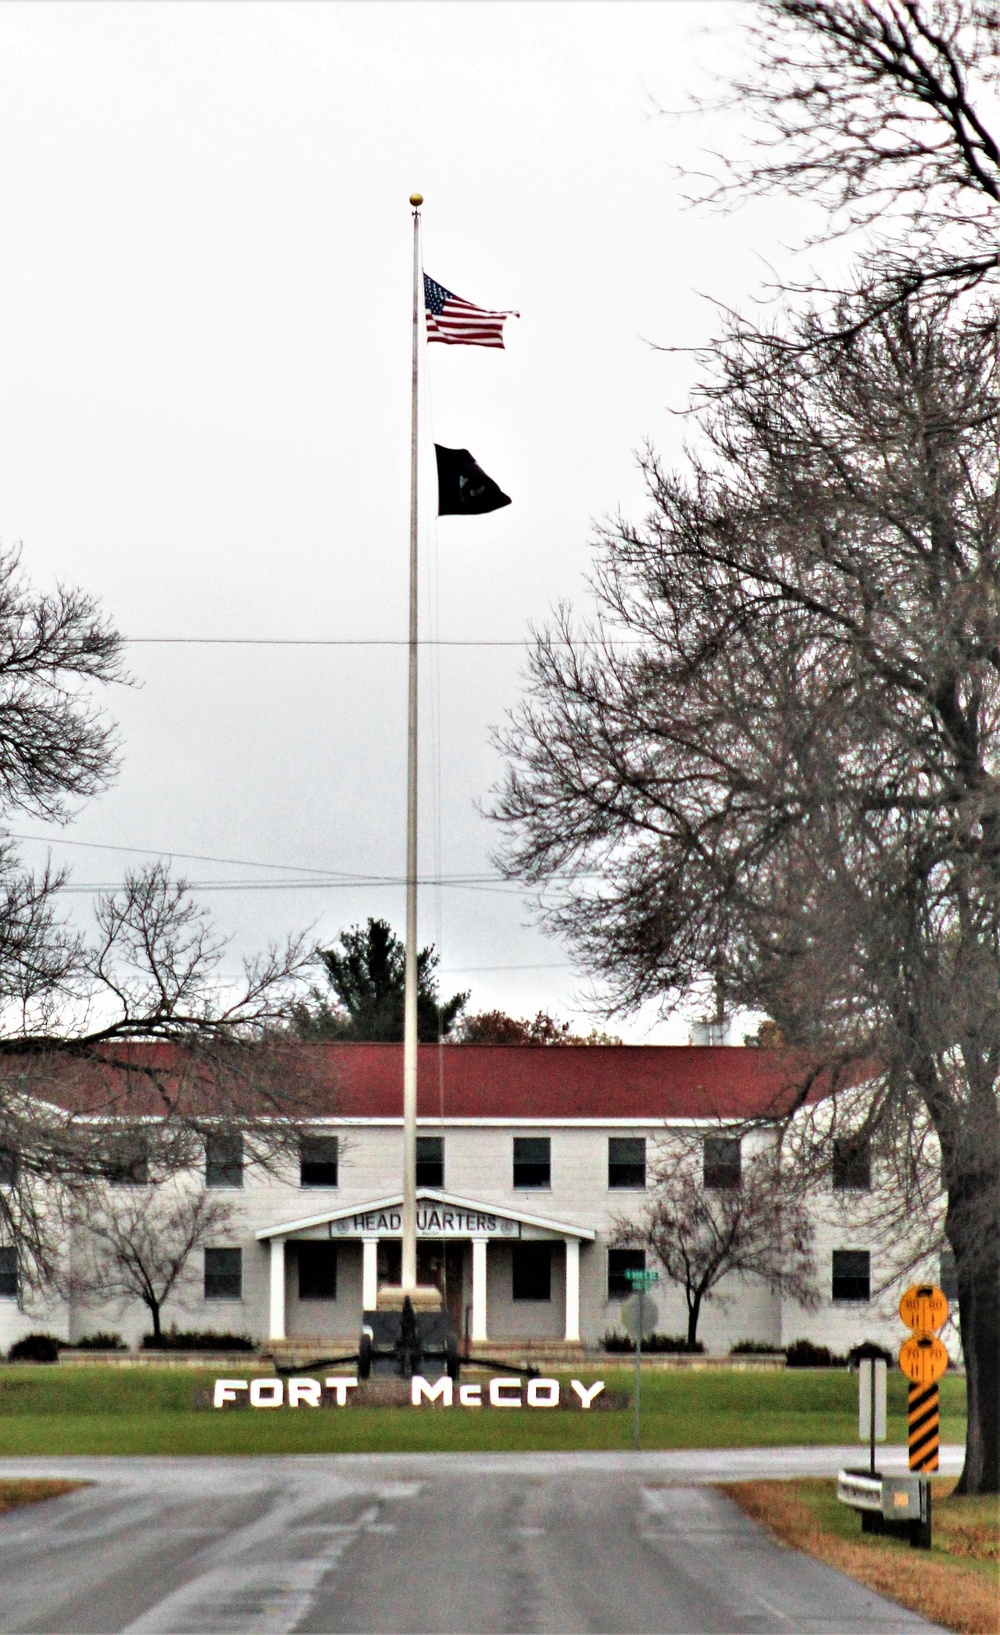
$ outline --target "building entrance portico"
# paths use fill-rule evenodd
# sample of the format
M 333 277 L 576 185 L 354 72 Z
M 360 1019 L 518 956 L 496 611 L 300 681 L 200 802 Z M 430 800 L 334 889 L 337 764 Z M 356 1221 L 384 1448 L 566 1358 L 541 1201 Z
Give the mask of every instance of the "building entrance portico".
M 419 1278 L 440 1287 L 458 1334 L 477 1344 L 505 1337 L 504 1312 L 489 1298 L 491 1259 L 512 1264 L 512 1253 L 534 1243 L 543 1262 L 547 1257 L 542 1245 L 550 1245 L 553 1274 L 562 1295 L 561 1338 L 575 1344 L 580 1338 L 579 1245 L 595 1240 L 593 1229 L 424 1187 L 418 1191 L 417 1225 Z M 270 1249 L 269 1338 L 276 1341 L 287 1339 L 286 1247 L 315 1241 L 361 1247 L 361 1264 L 354 1316 L 359 1327 L 363 1310 L 377 1310 L 379 1285 L 397 1282 L 402 1223 L 402 1197 L 394 1195 L 261 1228 L 255 1237 Z M 518 1328 L 510 1337 L 525 1337 Z

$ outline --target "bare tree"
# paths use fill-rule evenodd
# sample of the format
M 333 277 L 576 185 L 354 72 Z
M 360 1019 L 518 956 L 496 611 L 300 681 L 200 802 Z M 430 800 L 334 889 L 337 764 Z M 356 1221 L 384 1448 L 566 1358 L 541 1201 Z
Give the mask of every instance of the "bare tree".
M 287 1032 L 293 1004 L 302 995 L 310 950 L 297 938 L 244 963 L 240 979 L 222 977 L 224 946 L 184 885 L 158 863 L 126 876 L 121 890 L 100 896 L 89 932 L 72 919 L 64 905 L 65 871 L 24 869 L 11 838 L 0 831 L 0 1240 L 18 1249 L 20 1284 L 26 1292 L 62 1279 L 66 1233 L 78 1202 L 105 1167 L 106 1148 L 143 1118 L 158 1122 L 162 1166 L 178 1170 L 198 1161 L 208 1130 L 240 1129 L 252 1163 L 279 1164 L 297 1138 L 297 1124 L 324 1091 L 317 1066 Z M 94 702 L 93 687 L 125 681 L 120 637 L 90 598 L 75 589 L 37 594 L 23 575 L 17 553 L 0 551 L 0 824 L 17 811 L 65 822 L 74 804 L 112 781 L 119 760 L 115 726 Z
M 735 1297 L 722 1286 L 727 1278 L 752 1278 L 760 1281 L 773 1293 L 811 1308 L 818 1303 L 812 1245 L 813 1231 L 798 1182 L 782 1167 L 779 1150 L 773 1146 L 755 1152 L 730 1172 L 714 1176 L 703 1160 L 703 1134 L 678 1135 L 655 1156 L 651 1172 L 651 1196 L 640 1222 L 617 1221 L 616 1244 L 645 1247 L 653 1253 L 670 1281 L 682 1289 L 687 1307 L 687 1341 L 693 1348 L 703 1305 L 711 1299 L 724 1306 Z M 708 1139 L 741 1146 L 729 1127 L 724 1134 L 709 1135 Z
M 992 0 L 762 0 L 751 12 L 748 31 L 756 68 L 733 83 L 734 100 L 755 117 L 756 135 L 748 160 L 719 161 L 723 170 L 700 185 L 700 196 L 725 206 L 739 204 L 750 194 L 784 193 L 815 200 L 828 211 L 828 236 L 860 230 L 869 247 L 863 275 L 872 299 L 852 316 L 863 321 L 923 288 L 970 289 L 994 281 L 998 266 L 996 209 L 1000 196 L 1000 139 L 991 128 L 1000 43 L 1000 14 Z
M 55 920 L 50 892 L 44 942 L 58 968 L 56 979 L 27 989 L 16 1002 L 16 1026 L 0 1038 L 0 1152 L 6 1154 L 7 1185 L 0 1187 L 0 1236 L 18 1247 L 21 1281 L 26 1290 L 61 1283 L 62 1250 L 69 1221 L 94 1180 L 106 1175 L 108 1155 L 139 1126 L 155 1125 L 159 1171 L 165 1175 L 201 1165 L 209 1133 L 239 1132 L 248 1162 L 265 1171 L 280 1167 L 297 1148 L 302 1126 L 330 1096 L 323 1061 L 292 1038 L 286 1027 L 308 970 L 312 952 L 301 938 L 244 963 L 241 981 L 220 976 L 225 947 L 182 882 L 172 881 L 162 865 L 155 864 L 127 877 L 122 891 L 100 898 L 94 939 L 70 931 Z
M 712 973 L 734 1003 L 765 1011 L 788 1039 L 786 1112 L 807 1100 L 824 1073 L 827 1089 L 868 1076 L 871 1121 L 899 1131 L 919 1108 L 938 1146 L 947 1238 L 955 1253 L 969 1408 L 964 1491 L 996 1491 L 1000 1477 L 1000 1108 L 1000 387 L 994 333 L 957 298 L 917 297 L 858 326 L 865 300 L 792 321 L 787 336 L 736 331 L 719 348 L 700 423 L 707 448 L 681 477 L 646 457 L 650 516 L 606 528 L 596 582 L 600 613 L 580 631 L 568 610 L 535 647 L 531 693 L 502 738 L 511 766 L 495 810 L 508 827 L 507 871 L 545 888 L 542 915 L 606 984 L 617 1009 L 698 992 Z
M 161 1337 L 161 1311 L 169 1299 L 183 1303 L 192 1281 L 191 1256 L 218 1236 L 226 1236 L 232 1227 L 233 1211 L 229 1204 L 170 1179 L 157 1185 L 105 1191 L 81 1225 L 89 1248 L 75 1277 L 78 1290 L 86 1296 L 125 1301 L 140 1300 L 149 1310 L 154 1340 Z
M 109 783 L 118 767 L 115 727 L 91 702 L 82 684 L 123 682 L 122 640 L 93 600 L 80 591 L 59 586 L 54 594 L 36 594 L 22 573 L 19 551 L 0 549 L 0 811 L 28 811 L 60 822 L 68 816 L 68 800 L 91 796 Z

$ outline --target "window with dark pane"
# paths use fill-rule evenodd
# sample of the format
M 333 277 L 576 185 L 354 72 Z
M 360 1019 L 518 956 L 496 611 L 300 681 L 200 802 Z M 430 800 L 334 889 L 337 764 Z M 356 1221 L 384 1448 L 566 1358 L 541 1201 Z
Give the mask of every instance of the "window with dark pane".
M 17 1297 L 19 1292 L 18 1268 L 17 1251 L 15 1247 L 5 1246 L 0 1248 L 0 1297 Z
M 149 1137 L 146 1131 L 135 1131 L 113 1137 L 110 1143 L 105 1168 L 106 1179 L 112 1186 L 146 1186 L 149 1182 Z
M 949 1303 L 953 1316 L 957 1315 L 958 1290 L 956 1264 L 954 1251 L 949 1248 L 940 1252 L 938 1284 Z
M 832 1301 L 868 1301 L 870 1297 L 870 1251 L 841 1249 L 832 1251 Z
M 19 1172 L 19 1155 L 14 1149 L 7 1147 L 0 1147 L 0 1185 L 12 1186 L 17 1183 Z
M 241 1188 L 243 1184 L 243 1172 L 244 1164 L 242 1135 L 238 1132 L 215 1132 L 208 1136 L 206 1142 L 206 1187 L 211 1188 Z
M 719 1190 L 738 1189 L 741 1184 L 741 1140 L 737 1137 L 713 1137 L 704 1138 L 703 1149 L 703 1181 L 706 1188 Z
M 644 1271 L 646 1267 L 646 1251 L 639 1249 L 609 1249 L 607 1269 L 607 1298 L 611 1300 L 626 1299 L 634 1292 L 626 1274 L 631 1271 Z
M 441 1188 L 444 1184 L 444 1138 L 437 1136 L 417 1136 L 416 1141 L 416 1181 L 418 1186 Z
M 206 1247 L 204 1251 L 204 1299 L 237 1300 L 242 1299 L 242 1250 L 237 1247 Z
M 338 1186 L 339 1140 L 336 1135 L 308 1135 L 302 1137 L 300 1145 L 300 1183 L 302 1187 L 334 1188 Z
M 549 1137 L 515 1137 L 513 1141 L 513 1185 L 515 1189 L 549 1188 L 551 1183 L 551 1143 Z
M 551 1300 L 551 1245 L 547 1243 L 528 1243 L 512 1246 L 512 1300 L 517 1301 L 533 1301 L 538 1302 Z
M 300 1241 L 298 1245 L 298 1295 L 300 1300 L 321 1300 L 332 1301 L 337 1299 L 337 1245 L 327 1242 Z
M 867 1135 L 851 1135 L 834 1139 L 833 1146 L 832 1181 L 834 1190 L 849 1190 L 868 1191 L 871 1185 L 870 1143 Z
M 608 1143 L 608 1189 L 646 1189 L 646 1141 L 644 1137 L 634 1138 L 610 1137 Z

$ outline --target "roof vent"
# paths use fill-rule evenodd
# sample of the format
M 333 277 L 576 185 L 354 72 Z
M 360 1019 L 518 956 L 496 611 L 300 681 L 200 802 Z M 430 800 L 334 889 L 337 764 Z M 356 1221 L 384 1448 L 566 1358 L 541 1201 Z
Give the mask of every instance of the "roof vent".
M 688 1043 L 693 1046 L 725 1046 L 731 1044 L 731 1026 L 730 1019 L 724 1016 L 690 1022 Z

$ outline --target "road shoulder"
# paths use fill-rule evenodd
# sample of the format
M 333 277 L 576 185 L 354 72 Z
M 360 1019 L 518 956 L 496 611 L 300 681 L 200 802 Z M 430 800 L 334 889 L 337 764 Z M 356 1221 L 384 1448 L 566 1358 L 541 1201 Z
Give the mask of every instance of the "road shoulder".
M 837 1502 L 831 1479 L 791 1479 L 720 1482 L 720 1490 L 790 1547 L 819 1559 L 889 1599 L 961 1635 L 994 1635 L 1000 1625 L 1000 1579 L 998 1575 L 998 1528 L 1000 1500 L 952 1498 L 953 1478 L 934 1482 L 934 1547 L 930 1552 L 913 1551 L 905 1541 L 860 1532 L 857 1515 Z

